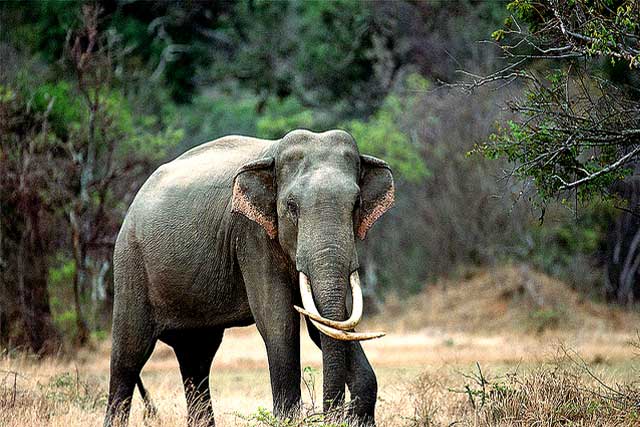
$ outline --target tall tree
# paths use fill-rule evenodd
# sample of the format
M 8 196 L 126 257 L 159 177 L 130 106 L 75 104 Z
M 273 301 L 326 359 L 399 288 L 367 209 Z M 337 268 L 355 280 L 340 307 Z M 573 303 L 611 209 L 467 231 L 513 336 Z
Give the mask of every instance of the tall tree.
M 51 243 L 55 240 L 56 218 L 52 213 L 62 205 L 56 194 L 45 191 L 48 182 L 55 181 L 59 172 L 56 168 L 58 164 L 51 151 L 59 142 L 50 131 L 48 116 L 55 100 L 51 100 L 44 112 L 33 111 L 26 100 L 6 85 L 0 83 L 0 344 L 26 347 L 38 354 L 54 353 L 60 345 L 60 337 L 53 325 L 47 285 L 49 266 L 47 254 L 51 249 Z
M 67 211 L 72 240 L 72 251 L 75 266 L 73 284 L 78 344 L 85 344 L 90 336 L 83 304 L 100 294 L 105 299 L 104 277 L 110 268 L 111 254 L 123 213 L 123 201 L 129 201 L 134 193 L 130 183 L 139 183 L 157 160 L 165 157 L 167 148 L 176 142 L 182 133 L 173 131 L 153 133 L 153 126 L 136 124 L 132 117 L 126 101 L 117 88 L 113 75 L 119 47 L 118 41 L 113 35 L 99 27 L 102 10 L 96 6 L 84 5 L 82 9 L 81 26 L 75 31 L 66 56 L 75 83 L 74 92 L 79 93 L 84 111 L 80 117 L 79 126 L 71 128 L 67 147 L 73 171 L 67 189 L 68 200 Z
M 119 227 L 129 202 L 144 179 L 153 168 L 182 137 L 182 131 L 165 126 L 157 117 L 138 113 L 125 96 L 124 85 L 116 78 L 116 70 L 124 68 L 119 35 L 100 26 L 102 18 L 100 9 L 94 6 L 82 6 L 80 18 L 71 27 L 62 50 L 62 59 L 47 69 L 48 73 L 32 72 L 38 67 L 24 65 L 0 74 L 0 105 L 2 109 L 0 165 L 2 169 L 1 207 L 2 235 L 1 243 L 3 292 L 0 296 L 0 336 L 7 342 L 18 343 L 27 342 L 34 351 L 41 352 L 49 338 L 57 335 L 52 325 L 47 288 L 51 267 L 70 258 L 72 280 L 68 283 L 75 309 L 71 311 L 75 324 L 75 344 L 86 344 L 95 322 L 91 320 L 110 302 L 107 293 L 112 251 Z M 8 47 L 0 46 L 0 63 L 12 65 L 20 54 L 10 55 Z M 21 330 L 37 335 L 18 340 L 11 337 Z

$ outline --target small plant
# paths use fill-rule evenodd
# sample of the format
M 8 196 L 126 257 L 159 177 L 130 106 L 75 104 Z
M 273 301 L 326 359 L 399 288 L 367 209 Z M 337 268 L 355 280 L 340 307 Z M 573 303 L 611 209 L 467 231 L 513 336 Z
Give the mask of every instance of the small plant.
M 611 386 L 598 377 L 580 357 L 565 350 L 562 358 L 552 365 L 539 367 L 529 372 L 512 372 L 500 381 L 488 380 L 477 363 L 477 373 L 463 376 L 472 381 L 459 390 L 451 391 L 467 394 L 472 416 L 477 426 L 512 425 L 598 425 L 604 426 L 615 425 L 637 425 L 639 420 L 638 405 L 640 398 L 640 390 L 635 383 L 630 384 Z
M 478 410 L 484 408 L 488 401 L 497 397 L 503 397 L 509 394 L 511 391 L 505 383 L 498 380 L 494 380 L 490 381 L 483 372 L 480 364 L 476 362 L 477 373 L 465 374 L 461 375 L 471 382 L 466 383 L 462 389 L 450 389 L 452 392 L 465 394 L 468 398 L 470 404 L 474 410 Z
M 562 312 L 558 310 L 550 308 L 542 309 L 542 308 L 531 312 L 529 315 L 529 318 L 532 323 L 533 327 L 537 333 L 541 333 L 546 330 L 553 329 L 557 328 L 560 324 L 564 316 Z
M 236 413 L 237 417 L 245 421 L 252 427 L 348 427 L 356 424 L 349 416 L 350 403 L 345 403 L 333 409 L 327 413 L 322 413 L 316 407 L 316 377 L 318 370 L 309 366 L 303 368 L 302 377 L 302 382 L 310 398 L 310 403 L 302 407 L 299 413 L 292 414 L 288 417 L 277 417 L 270 411 L 263 407 L 259 407 L 257 411 L 247 416 L 242 414 Z
M 257 411 L 247 416 L 240 414 L 236 414 L 237 417 L 247 422 L 249 426 L 254 427 L 348 427 L 353 425 L 350 419 L 344 415 L 347 404 L 327 414 L 313 412 L 307 408 L 302 415 L 281 418 L 277 417 L 270 411 L 263 407 L 259 407 Z
M 40 385 L 40 390 L 43 396 L 49 401 L 60 404 L 70 404 L 78 407 L 84 410 L 91 410 L 103 407 L 106 403 L 106 394 L 99 392 L 95 392 L 98 388 L 93 384 L 81 380 L 77 370 L 74 375 L 68 371 L 52 377 L 47 384 Z

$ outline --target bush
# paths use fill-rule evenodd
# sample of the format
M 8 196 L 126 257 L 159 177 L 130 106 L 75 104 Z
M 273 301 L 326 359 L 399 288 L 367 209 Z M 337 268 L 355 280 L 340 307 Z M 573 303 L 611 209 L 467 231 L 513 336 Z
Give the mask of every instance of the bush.
M 532 224 L 527 231 L 525 240 L 515 258 L 528 262 L 537 268 L 568 283 L 577 290 L 593 297 L 603 298 L 606 292 L 601 261 L 606 243 L 606 236 L 609 225 L 615 215 L 615 209 L 605 204 L 595 204 L 583 211 L 577 216 L 565 208 L 557 208 L 546 214 L 545 224 Z
M 567 354 L 552 365 L 541 366 L 527 372 L 521 368 L 504 376 L 492 377 L 486 374 L 477 363 L 475 372 L 457 374 L 464 379 L 459 387 L 451 389 L 445 387 L 441 378 L 426 374 L 419 376 L 408 389 L 408 397 L 414 407 L 414 416 L 407 419 L 405 426 L 446 426 L 451 424 L 470 425 L 480 427 L 545 425 L 606 426 L 637 425 L 640 419 L 637 403 L 640 398 L 640 390 L 637 383 L 609 385 L 580 360 Z

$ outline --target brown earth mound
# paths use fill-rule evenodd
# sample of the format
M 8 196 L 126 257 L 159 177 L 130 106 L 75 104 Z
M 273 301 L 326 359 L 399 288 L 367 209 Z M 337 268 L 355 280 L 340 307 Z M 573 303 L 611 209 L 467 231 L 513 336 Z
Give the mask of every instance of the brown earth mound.
M 573 290 L 567 284 L 524 265 L 508 265 L 473 272 L 457 280 L 443 280 L 427 285 L 422 294 L 403 300 L 397 297 L 389 297 L 377 319 L 398 331 L 429 329 L 440 329 L 446 331 L 483 332 L 502 332 L 541 333 L 548 330 L 573 331 L 584 331 L 604 333 L 608 331 L 636 331 L 640 326 L 640 315 L 637 309 L 627 309 L 593 301 Z

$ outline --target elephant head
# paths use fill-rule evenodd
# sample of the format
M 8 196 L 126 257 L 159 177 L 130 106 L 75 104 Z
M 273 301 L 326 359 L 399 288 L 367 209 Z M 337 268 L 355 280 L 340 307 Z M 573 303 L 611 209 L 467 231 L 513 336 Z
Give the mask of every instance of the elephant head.
M 298 311 L 308 316 L 321 333 L 320 340 L 323 356 L 323 392 L 325 409 L 343 400 L 347 370 L 347 345 L 341 340 L 360 340 L 381 337 L 382 333 L 357 333 L 352 330 L 358 323 L 362 314 L 362 297 L 357 271 L 358 265 L 355 238 L 363 239 L 374 222 L 393 205 L 394 197 L 394 182 L 389 166 L 381 160 L 360 154 L 353 138 L 344 131 L 331 131 L 320 134 L 299 130 L 287 134 L 266 157 L 243 166 L 236 175 L 233 186 L 232 209 L 259 224 L 271 239 L 276 239 L 298 272 L 300 289 L 304 309 L 296 307 Z M 350 283 L 352 291 L 353 305 L 351 316 L 347 319 L 346 295 Z
M 301 295 L 304 308 L 295 307 L 298 311 L 307 316 L 321 332 L 338 340 L 361 340 L 381 337 L 384 333 L 357 333 L 352 331 L 362 317 L 362 294 L 357 271 L 358 263 L 354 237 L 363 239 L 375 221 L 392 206 L 394 199 L 394 183 L 390 168 L 383 160 L 360 154 L 353 138 L 345 131 L 331 131 L 319 134 L 301 130 L 288 133 L 278 144 L 274 154 L 243 166 L 236 175 L 233 188 L 233 211 L 240 213 L 262 226 L 270 238 L 277 239 L 299 273 Z M 353 304 L 351 316 L 345 320 L 346 308 L 346 293 L 350 283 Z

